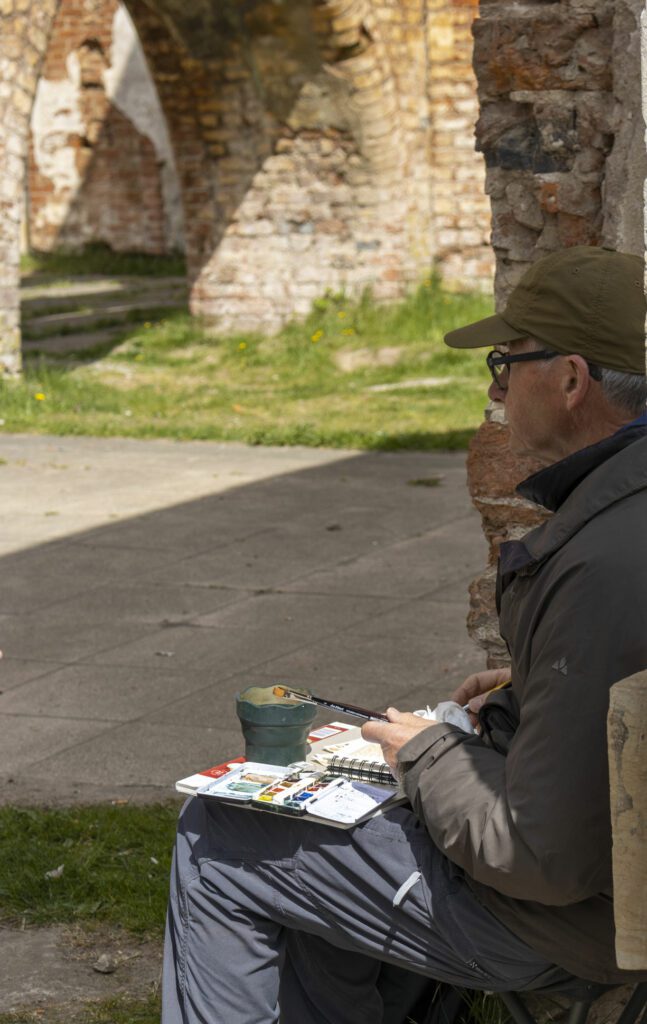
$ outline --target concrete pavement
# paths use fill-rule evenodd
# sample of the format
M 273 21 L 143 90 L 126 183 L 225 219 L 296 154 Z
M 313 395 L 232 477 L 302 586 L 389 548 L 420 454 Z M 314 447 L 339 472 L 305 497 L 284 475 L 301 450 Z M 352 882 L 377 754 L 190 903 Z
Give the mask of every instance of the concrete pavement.
M 298 448 L 252 448 L 237 444 L 3 435 L 0 439 L 0 490 L 3 509 L 0 552 L 0 789 L 3 803 L 91 801 L 108 799 L 157 800 L 172 796 L 174 779 L 241 751 L 233 695 L 245 687 L 285 680 L 364 705 L 414 708 L 441 698 L 470 671 L 483 667 L 484 657 L 466 635 L 467 584 L 485 565 L 486 547 L 467 493 L 462 453 L 366 453 Z

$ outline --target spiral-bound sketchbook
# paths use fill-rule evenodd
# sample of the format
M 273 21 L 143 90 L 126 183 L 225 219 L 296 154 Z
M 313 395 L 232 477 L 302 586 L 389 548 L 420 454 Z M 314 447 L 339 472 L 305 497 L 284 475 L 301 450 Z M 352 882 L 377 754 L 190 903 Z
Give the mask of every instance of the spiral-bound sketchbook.
M 311 748 L 308 758 L 310 762 L 324 766 L 333 773 L 352 779 L 395 786 L 396 782 L 389 766 L 383 760 L 381 748 L 378 744 L 369 743 L 363 739 L 359 728 L 353 728 L 347 732 L 339 742 L 332 741 L 315 743 Z

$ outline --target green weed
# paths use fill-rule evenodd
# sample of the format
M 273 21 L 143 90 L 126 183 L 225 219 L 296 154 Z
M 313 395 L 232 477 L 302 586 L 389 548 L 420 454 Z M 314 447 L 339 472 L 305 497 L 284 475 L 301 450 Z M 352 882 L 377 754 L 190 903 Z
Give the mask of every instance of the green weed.
M 445 292 L 433 278 L 403 302 L 391 306 L 378 306 L 368 293 L 354 303 L 336 294 L 317 301 L 305 322 L 293 322 L 271 338 L 251 333 L 218 335 L 207 325 L 183 313 L 172 313 L 128 329 L 95 349 L 63 356 L 26 356 L 22 379 L 0 383 L 0 414 L 4 431 L 241 441 L 251 444 L 298 445 L 370 449 L 463 449 L 482 419 L 488 378 L 481 352 L 449 350 L 441 340 L 448 329 L 492 313 L 491 297 Z
M 60 277 L 71 277 L 92 275 L 137 276 L 182 276 L 187 272 L 184 258 L 181 254 L 163 255 L 154 255 L 143 253 L 119 253 L 102 244 L 92 244 L 80 250 L 58 250 L 54 252 L 41 252 L 33 251 L 21 256 L 21 273 L 29 278 L 38 275 L 50 275 Z

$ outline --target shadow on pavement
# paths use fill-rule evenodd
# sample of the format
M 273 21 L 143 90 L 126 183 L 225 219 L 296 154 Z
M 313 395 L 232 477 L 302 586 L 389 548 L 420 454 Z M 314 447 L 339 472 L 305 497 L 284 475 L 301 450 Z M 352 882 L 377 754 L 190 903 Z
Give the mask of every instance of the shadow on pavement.
M 248 685 L 265 685 L 285 679 L 327 695 L 381 708 L 389 701 L 407 710 L 444 697 L 467 673 L 483 666 L 483 655 L 466 636 L 467 585 L 486 562 L 485 544 L 466 489 L 464 457 L 443 453 L 341 455 L 338 460 L 233 488 L 172 506 L 57 539 L 1 558 L 0 632 L 4 658 L 0 665 L 0 774 L 4 803 L 92 801 L 122 797 L 152 801 L 172 796 L 174 779 L 240 752 L 239 726 L 234 711 L 234 693 Z M 437 474 L 438 486 L 412 486 Z

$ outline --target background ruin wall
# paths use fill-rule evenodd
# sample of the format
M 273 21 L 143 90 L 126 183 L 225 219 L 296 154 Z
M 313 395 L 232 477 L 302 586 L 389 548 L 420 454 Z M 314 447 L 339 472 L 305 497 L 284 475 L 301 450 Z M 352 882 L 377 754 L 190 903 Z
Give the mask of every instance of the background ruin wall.
M 478 103 L 471 61 L 471 25 L 476 12 L 475 0 L 256 0 L 241 5 L 237 0 L 128 0 L 127 6 L 168 127 L 169 149 L 148 126 L 155 119 L 137 110 L 117 81 L 116 67 L 125 63 L 115 44 L 116 0 L 0 0 L 0 106 L 9 116 L 0 128 L 0 147 L 16 156 L 4 183 L 6 238 L 0 255 L 7 265 L 2 358 L 7 369 L 18 369 L 17 250 L 31 121 L 30 232 L 35 246 L 103 240 L 116 247 L 161 251 L 176 246 L 182 219 L 193 310 L 225 329 L 274 329 L 290 317 L 307 313 L 313 299 L 330 290 L 356 295 L 370 286 L 378 299 L 397 299 L 436 266 L 450 285 L 490 288 L 494 262 L 489 244 L 489 203 L 484 193 L 484 162 L 472 144 Z M 137 175 L 121 173 L 130 160 L 142 184 L 136 210 L 131 203 Z M 179 188 L 182 217 L 169 213 L 168 195 Z

